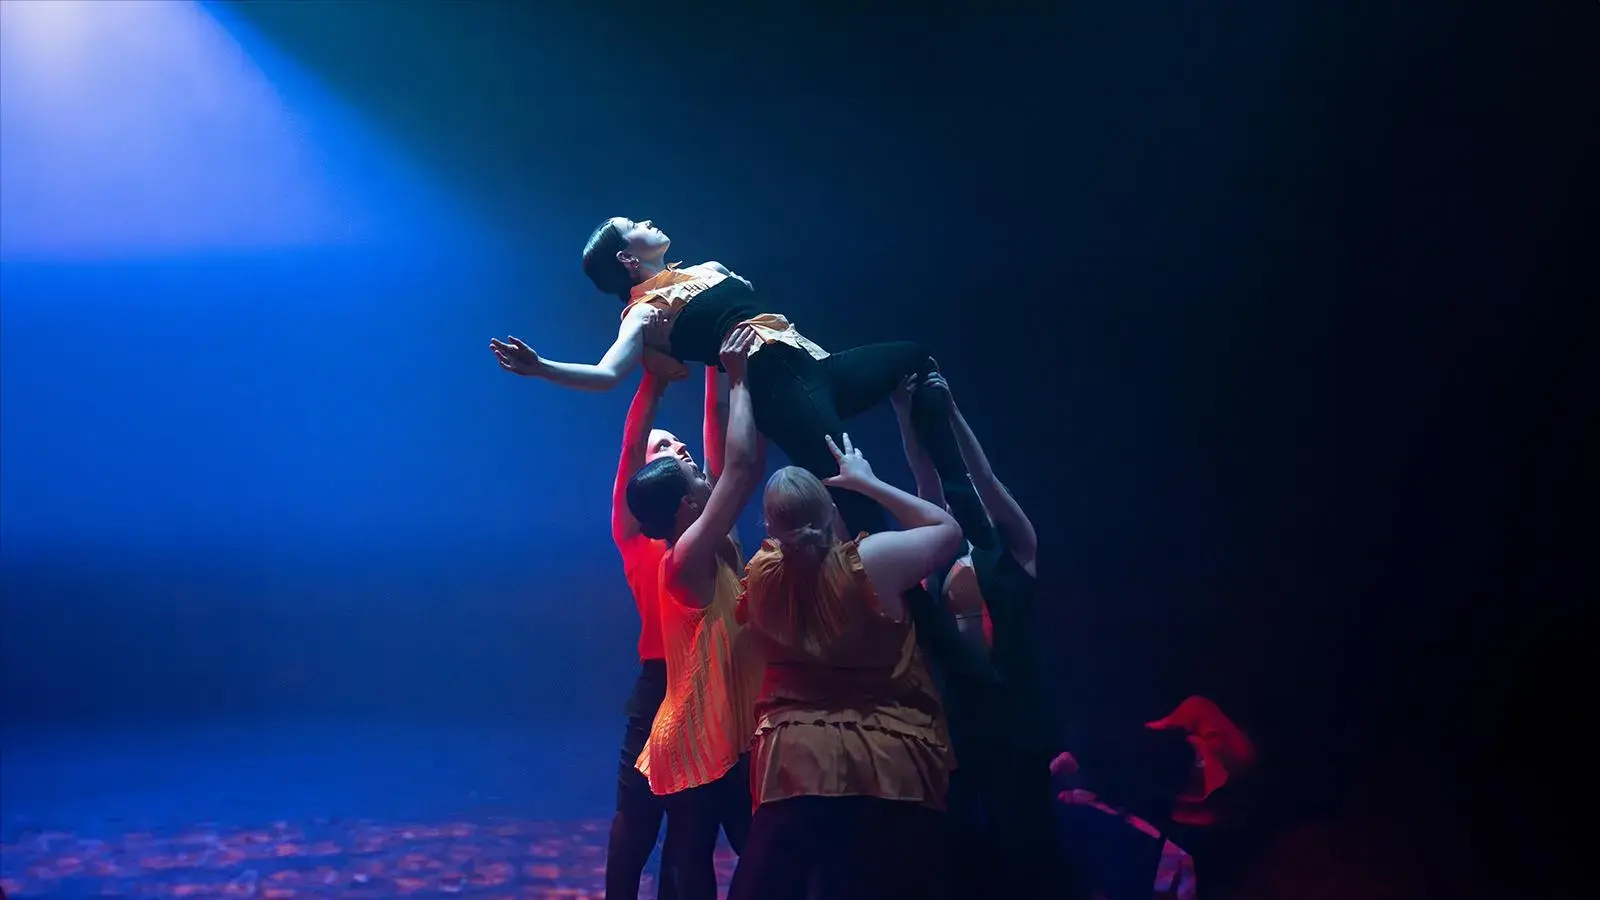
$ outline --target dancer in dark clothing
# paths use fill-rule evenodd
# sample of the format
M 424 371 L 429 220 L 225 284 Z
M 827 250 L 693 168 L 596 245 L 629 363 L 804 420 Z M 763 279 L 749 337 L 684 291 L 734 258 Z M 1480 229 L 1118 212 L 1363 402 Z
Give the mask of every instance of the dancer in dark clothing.
M 940 667 L 940 688 L 958 763 L 950 785 L 949 808 L 962 849 L 958 854 L 957 879 L 963 896 L 1062 897 L 1070 890 L 1069 872 L 1053 839 L 1049 767 L 1056 740 L 1050 701 L 1042 692 L 1033 616 L 1036 581 L 1037 537 L 1029 518 L 995 475 L 981 445 L 955 403 L 945 378 L 936 373 L 907 379 L 891 398 L 901 425 L 902 442 L 921 497 L 949 509 L 962 530 L 964 544 L 959 555 L 928 579 L 928 588 L 942 612 L 954 621 L 967 647 L 987 658 L 1001 677 L 1000 684 L 985 684 Z M 971 476 L 972 491 L 951 492 L 921 444 L 911 416 L 917 400 L 949 419 L 956 445 Z

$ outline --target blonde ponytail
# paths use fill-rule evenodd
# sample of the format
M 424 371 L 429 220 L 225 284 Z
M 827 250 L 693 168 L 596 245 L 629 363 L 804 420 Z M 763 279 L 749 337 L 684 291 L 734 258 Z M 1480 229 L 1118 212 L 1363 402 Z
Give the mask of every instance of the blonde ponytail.
M 800 568 L 815 571 L 826 557 L 835 541 L 832 529 L 834 510 L 831 498 L 826 488 L 815 475 L 804 469 L 790 466 L 779 469 L 769 480 L 764 497 L 764 510 L 770 535 L 780 544 L 786 560 L 793 560 Z
M 797 527 L 775 537 L 783 551 L 785 558 L 802 564 L 809 568 L 819 567 L 833 545 L 833 535 L 822 528 L 808 524 Z

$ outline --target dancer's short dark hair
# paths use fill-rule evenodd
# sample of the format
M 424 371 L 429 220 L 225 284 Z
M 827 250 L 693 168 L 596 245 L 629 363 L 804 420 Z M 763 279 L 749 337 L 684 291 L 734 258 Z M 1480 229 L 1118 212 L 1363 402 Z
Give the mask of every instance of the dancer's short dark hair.
M 593 233 L 587 242 L 583 251 L 582 262 L 584 272 L 600 291 L 619 297 L 623 303 L 629 302 L 633 281 L 627 268 L 617 258 L 617 254 L 627 248 L 627 243 L 614 219 L 607 219 Z
M 665 540 L 671 538 L 679 507 L 688 491 L 689 483 L 678 460 L 672 457 L 664 457 L 653 461 L 642 468 L 631 477 L 626 487 L 626 501 L 630 512 L 639 524 L 641 533 L 652 539 Z

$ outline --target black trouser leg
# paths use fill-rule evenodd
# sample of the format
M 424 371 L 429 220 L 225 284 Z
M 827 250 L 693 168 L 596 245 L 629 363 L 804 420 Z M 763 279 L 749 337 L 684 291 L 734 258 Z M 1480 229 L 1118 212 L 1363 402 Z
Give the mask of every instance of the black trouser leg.
M 933 360 L 920 345 L 910 342 L 891 342 L 864 346 L 836 353 L 820 361 L 785 345 L 768 345 L 750 359 L 750 380 L 759 428 L 797 464 L 824 478 L 837 473 L 836 465 L 822 438 L 828 434 L 838 441 L 845 429 L 843 422 L 885 401 L 908 375 L 925 376 L 933 371 Z M 930 392 L 919 391 L 913 403 L 912 416 L 919 440 L 937 468 L 948 491 L 962 492 L 967 482 L 967 473 L 948 420 L 948 406 Z M 881 514 L 869 520 L 863 508 L 855 522 L 845 515 L 850 530 L 882 530 L 863 526 L 881 521 Z
M 977 759 L 967 760 L 958 752 L 959 768 L 951 774 L 947 800 L 946 824 L 948 829 L 954 895 L 962 900 L 980 900 L 997 893 L 995 881 L 997 865 L 996 852 L 989 820 L 989 785 L 985 780 L 991 773 L 985 768 L 980 769 Z
M 742 756 L 733 769 L 716 783 L 719 788 L 718 804 L 722 830 L 731 848 L 742 857 L 747 844 L 753 816 L 748 754 Z
M 1051 754 L 1008 751 L 992 772 L 988 804 L 990 830 L 1000 866 L 1016 897 L 1069 898 L 1071 881 L 1064 856 L 1056 845 L 1053 799 L 1048 768 Z
M 806 810 L 813 798 L 796 798 L 762 805 L 754 812 L 745 851 L 741 856 L 730 889 L 728 900 L 805 900 L 809 883 L 814 879 L 819 854 L 826 836 L 818 827 L 814 816 L 807 816 Z
M 765 347 L 749 359 L 749 382 L 757 427 L 788 456 L 792 463 L 824 479 L 838 474 L 837 464 L 824 440 L 828 435 L 840 443 L 846 426 L 834 401 L 826 367 L 807 355 L 784 345 L 776 344 Z M 887 519 L 881 507 L 863 495 L 847 490 L 830 490 L 852 536 L 862 531 L 875 532 L 887 529 Z
M 948 896 L 942 821 L 938 813 L 915 804 L 864 797 L 799 797 L 762 805 L 755 813 L 748 847 L 735 874 L 728 900 L 803 900 L 814 881 L 827 900 L 872 900 L 901 897 L 934 900 Z
M 677 900 L 716 900 L 717 888 L 714 859 L 718 829 L 726 831 L 731 846 L 742 855 L 747 845 L 751 819 L 747 758 L 742 758 L 729 772 L 714 782 L 663 797 L 667 815 L 667 833 L 663 850 L 663 869 L 669 869 L 675 881 Z
M 854 828 L 842 827 L 842 861 L 838 892 L 830 891 L 827 896 L 851 900 L 871 900 L 888 897 L 904 897 L 922 900 L 947 900 L 952 897 L 946 822 L 939 812 L 910 802 L 850 797 L 836 800 L 845 810 L 841 816 L 854 823 Z
M 821 361 L 835 406 L 842 418 L 851 418 L 885 401 L 908 375 L 924 377 L 934 371 L 933 360 L 922 346 L 913 342 L 889 342 L 868 345 L 834 354 Z M 946 483 L 963 481 L 967 473 L 949 422 L 949 407 L 938 395 L 926 390 L 914 393 L 911 417 L 919 441 Z
M 921 389 L 912 396 L 911 419 L 918 440 L 939 473 L 952 515 L 957 519 L 967 540 L 979 548 L 993 547 L 996 539 L 989 517 L 972 486 L 951 425 L 949 405 L 945 396 Z M 847 419 L 883 401 L 909 373 L 924 377 L 933 371 L 932 360 L 921 346 L 910 341 L 870 345 L 834 354 L 823 361 L 835 405 L 841 417 Z
M 616 806 L 608 840 L 605 877 L 607 897 L 637 900 L 640 877 L 656 844 L 665 807 L 652 792 L 646 779 L 634 766 L 649 735 L 655 715 L 664 697 L 666 680 L 664 663 L 656 659 L 643 664 L 627 706 L 627 724 L 620 753 Z M 657 900 L 676 900 L 669 868 L 664 855 L 657 877 Z

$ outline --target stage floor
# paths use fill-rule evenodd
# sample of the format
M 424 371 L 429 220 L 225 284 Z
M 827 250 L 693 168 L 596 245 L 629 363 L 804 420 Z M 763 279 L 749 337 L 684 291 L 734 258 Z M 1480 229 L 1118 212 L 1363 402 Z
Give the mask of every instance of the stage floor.
M 184 727 L 26 730 L 9 729 L 0 743 L 0 883 L 8 897 L 552 897 L 602 897 L 606 838 L 614 791 L 620 719 L 613 725 L 529 726 L 350 722 L 240 723 Z M 716 860 L 724 889 L 736 860 L 724 844 Z M 640 895 L 652 897 L 657 860 L 651 859 Z

